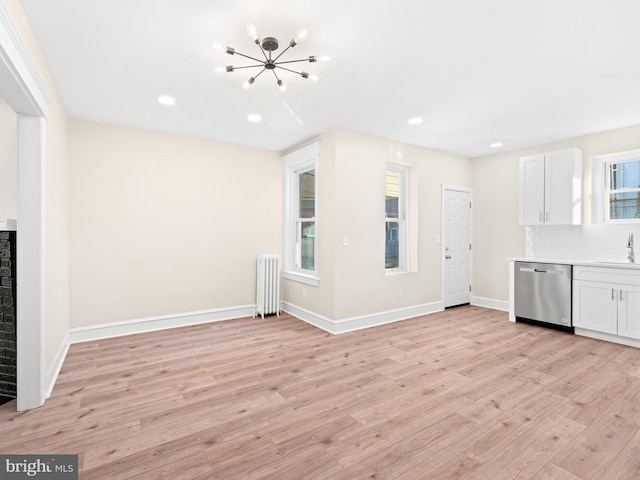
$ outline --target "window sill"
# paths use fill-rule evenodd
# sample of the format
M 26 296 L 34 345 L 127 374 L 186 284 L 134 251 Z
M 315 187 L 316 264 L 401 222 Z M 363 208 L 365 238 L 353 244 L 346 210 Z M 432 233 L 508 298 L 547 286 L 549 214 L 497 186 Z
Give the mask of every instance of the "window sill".
M 297 272 L 287 271 L 283 271 L 281 276 L 285 279 L 312 286 L 319 287 L 319 278 L 315 276 L 301 273 Z
M 616 220 L 607 219 L 602 222 L 602 223 L 610 225 L 631 224 L 636 224 L 640 223 L 640 219 L 614 219 Z
M 403 270 L 395 269 L 393 270 L 385 270 L 385 275 L 390 276 L 394 276 L 401 275 L 409 273 L 412 273 L 408 270 L 402 269 Z

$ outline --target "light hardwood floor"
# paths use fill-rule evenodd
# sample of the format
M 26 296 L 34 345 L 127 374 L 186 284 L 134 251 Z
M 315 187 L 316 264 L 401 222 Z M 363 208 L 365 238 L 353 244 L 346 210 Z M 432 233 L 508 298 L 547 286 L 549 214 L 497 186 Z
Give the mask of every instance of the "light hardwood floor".
M 461 307 L 436 314 L 335 337 L 288 316 L 236 320 L 72 345 L 51 398 L 39 409 L 16 414 L 15 401 L 0 407 L 0 453 L 79 454 L 80 479 L 408 479 L 585 479 L 619 480 L 640 478 L 640 350 L 507 321 L 507 313 L 472 307 Z

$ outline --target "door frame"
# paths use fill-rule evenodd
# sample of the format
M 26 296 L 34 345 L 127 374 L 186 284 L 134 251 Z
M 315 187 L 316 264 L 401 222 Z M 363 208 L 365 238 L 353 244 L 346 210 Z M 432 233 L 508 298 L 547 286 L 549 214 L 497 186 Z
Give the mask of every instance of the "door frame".
M 441 300 L 442 308 L 445 309 L 446 289 L 446 262 L 445 258 L 446 232 L 446 205 L 445 200 L 446 192 L 453 191 L 468 193 L 470 194 L 470 200 L 471 204 L 469 220 L 470 221 L 469 230 L 471 244 L 473 245 L 473 189 L 469 187 L 465 187 L 448 184 L 442 184 L 441 195 Z M 470 303 L 472 303 L 473 285 L 472 281 L 473 275 L 472 269 L 473 261 L 473 246 L 470 251 L 469 264 L 469 285 L 471 285 L 470 298 Z
M 17 124 L 18 204 L 18 219 L 16 254 L 16 277 L 17 299 L 16 305 L 17 335 L 17 409 L 21 411 L 41 406 L 45 402 L 46 354 L 45 338 L 46 280 L 46 138 L 48 106 L 53 104 L 53 100 L 40 73 L 35 65 L 5 4 L 0 0 L 0 89 L 5 100 L 18 116 Z

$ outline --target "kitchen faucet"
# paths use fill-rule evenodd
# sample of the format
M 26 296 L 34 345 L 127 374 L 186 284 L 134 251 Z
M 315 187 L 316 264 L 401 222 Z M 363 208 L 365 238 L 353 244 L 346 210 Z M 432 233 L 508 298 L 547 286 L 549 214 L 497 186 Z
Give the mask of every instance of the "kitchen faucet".
M 635 263 L 634 242 L 633 236 L 633 232 L 630 232 L 629 235 L 627 245 L 627 249 L 629 250 L 628 257 L 627 257 L 630 263 Z

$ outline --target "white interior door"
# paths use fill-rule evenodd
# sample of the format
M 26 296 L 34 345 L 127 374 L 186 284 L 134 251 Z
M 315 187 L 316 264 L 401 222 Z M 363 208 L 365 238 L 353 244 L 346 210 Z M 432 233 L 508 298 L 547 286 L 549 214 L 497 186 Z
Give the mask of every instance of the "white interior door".
M 443 228 L 443 263 L 444 307 L 448 307 L 470 303 L 471 295 L 471 191 L 467 189 L 457 190 L 453 187 L 444 187 L 443 192 L 443 213 L 444 217 Z

